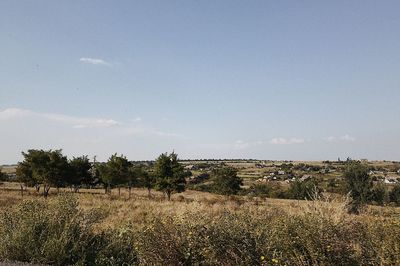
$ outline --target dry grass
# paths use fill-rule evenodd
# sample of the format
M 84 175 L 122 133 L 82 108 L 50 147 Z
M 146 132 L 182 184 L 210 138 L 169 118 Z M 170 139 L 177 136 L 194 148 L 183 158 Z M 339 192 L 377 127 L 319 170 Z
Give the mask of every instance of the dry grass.
M 123 243 L 133 243 L 134 250 L 123 251 L 125 255 L 134 253 L 139 263 L 145 265 L 194 265 L 198 264 L 209 265 L 394 265 L 400 265 L 400 208 L 390 207 L 367 207 L 361 216 L 349 215 L 346 211 L 347 199 L 317 197 L 312 201 L 269 199 L 263 200 L 255 198 L 221 196 L 197 191 L 189 191 L 173 195 L 171 202 L 166 200 L 160 192 L 152 192 L 154 197 L 148 198 L 146 190 L 133 189 L 130 200 L 126 189 L 121 189 L 121 196 L 115 188 L 110 195 L 105 195 L 102 189 L 87 190 L 83 189 L 78 193 L 68 193 L 77 197 L 79 208 L 86 212 L 95 210 L 107 215 L 94 226 L 96 234 L 111 231 L 119 237 L 111 238 L 111 252 L 119 252 Z M 22 198 L 20 194 L 18 184 L 9 183 L 0 188 L 0 212 L 13 206 L 17 212 L 19 204 L 27 199 L 42 199 L 32 188 L 27 190 Z M 47 201 L 39 200 L 51 204 L 58 201 L 57 191 L 52 188 L 50 197 Z M 119 265 L 111 263 L 107 260 L 108 265 Z M 60 192 L 70 191 L 65 189 Z
M 107 211 L 110 215 L 106 223 L 110 226 L 127 222 L 132 222 L 139 223 L 146 222 L 146 217 L 152 217 L 158 214 L 172 216 L 190 212 L 208 213 L 212 216 L 218 215 L 226 211 L 236 211 L 249 210 L 260 213 L 272 210 L 278 210 L 293 215 L 308 213 L 312 211 L 323 210 L 323 213 L 328 213 L 333 214 L 331 218 L 345 213 L 346 205 L 346 198 L 338 197 L 328 197 L 324 198 L 318 197 L 318 200 L 314 201 L 279 199 L 265 199 L 241 197 L 237 196 L 231 197 L 223 196 L 205 192 L 188 190 L 183 193 L 174 194 L 171 201 L 167 201 L 162 193 L 155 191 L 151 192 L 152 196 L 149 199 L 147 190 L 141 189 L 132 189 L 131 197 L 129 200 L 129 194 L 127 189 L 121 187 L 120 195 L 118 189 L 113 189 L 111 195 L 104 194 L 104 190 L 100 189 L 81 189 L 79 193 L 71 193 L 70 189 L 50 190 L 50 197 L 53 197 L 59 193 L 70 193 L 75 195 L 78 199 L 80 207 L 85 210 L 97 208 Z M 24 192 L 24 196 L 21 195 L 19 184 L 15 183 L 4 183 L 0 188 L 0 209 L 14 205 L 25 199 L 42 198 L 33 188 L 27 188 Z M 360 217 L 367 218 L 393 218 L 400 217 L 400 207 L 392 207 L 368 206 Z

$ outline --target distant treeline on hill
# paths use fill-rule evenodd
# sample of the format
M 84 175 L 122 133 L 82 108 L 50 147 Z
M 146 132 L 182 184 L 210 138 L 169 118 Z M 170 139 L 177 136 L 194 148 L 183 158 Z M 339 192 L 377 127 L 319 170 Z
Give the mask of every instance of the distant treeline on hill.
M 345 194 L 350 193 L 356 206 L 371 202 L 382 204 L 393 202 L 400 205 L 400 184 L 389 187 L 379 181 L 377 177 L 369 173 L 380 169 L 382 166 L 375 166 L 348 158 L 344 161 L 324 161 L 323 164 L 340 163 L 336 170 L 340 169 L 343 176 L 330 179 L 321 187 L 321 180 L 304 174 L 300 179 L 293 171 L 313 171 L 327 173 L 320 165 L 311 165 L 290 161 L 263 161 L 252 159 L 221 159 L 179 160 L 176 153 L 164 153 L 152 161 L 130 161 L 123 155 L 113 154 L 106 162 L 90 161 L 88 156 L 74 157 L 70 159 L 63 155 L 62 150 L 43 150 L 31 149 L 22 153 L 24 159 L 16 167 L 16 172 L 11 181 L 16 181 L 20 183 L 21 192 L 22 196 L 26 186 L 35 187 L 37 192 L 47 197 L 51 188 L 57 188 L 70 187 L 72 191 L 79 192 L 80 188 L 103 188 L 106 194 L 110 194 L 113 188 L 121 189 L 123 187 L 128 189 L 130 198 L 132 187 L 147 188 L 150 197 L 152 189 L 162 191 L 169 200 L 172 194 L 182 192 L 187 188 L 226 195 L 238 194 L 246 196 L 298 199 L 311 199 L 314 194 L 326 191 L 333 193 Z M 243 187 L 242 174 L 238 176 L 238 169 L 246 169 L 242 166 L 234 168 L 228 163 L 253 163 L 255 168 L 275 167 L 275 173 L 292 176 L 287 185 L 281 186 L 279 181 L 267 183 L 248 183 Z M 0 181 L 5 181 L 10 178 L 0 171 Z M 195 172 L 196 176 L 191 172 Z

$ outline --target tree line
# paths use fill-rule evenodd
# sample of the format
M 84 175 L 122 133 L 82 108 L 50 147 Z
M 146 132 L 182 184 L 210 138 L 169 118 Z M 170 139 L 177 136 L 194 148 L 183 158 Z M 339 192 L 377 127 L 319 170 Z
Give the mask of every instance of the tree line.
M 95 162 L 90 162 L 88 156 L 74 157 L 71 160 L 62 154 L 62 150 L 43 150 L 31 149 L 26 152 L 22 152 L 23 157 L 23 161 L 18 163 L 16 171 L 17 180 L 21 185 L 21 192 L 23 196 L 23 185 L 28 186 L 35 187 L 38 193 L 42 187 L 43 197 L 47 197 L 51 188 L 56 188 L 69 187 L 77 193 L 81 187 L 89 188 L 101 186 L 105 189 L 105 193 L 111 193 L 112 188 L 117 188 L 128 187 L 130 198 L 132 187 L 143 187 L 147 189 L 150 197 L 152 188 L 164 192 L 169 200 L 172 193 L 184 191 L 186 186 L 185 178 L 187 175 L 183 167 L 178 161 L 177 153 L 162 153 L 155 161 L 153 167 L 147 167 L 142 164 L 136 164 L 128 160 L 125 156 L 114 154 L 105 163 Z

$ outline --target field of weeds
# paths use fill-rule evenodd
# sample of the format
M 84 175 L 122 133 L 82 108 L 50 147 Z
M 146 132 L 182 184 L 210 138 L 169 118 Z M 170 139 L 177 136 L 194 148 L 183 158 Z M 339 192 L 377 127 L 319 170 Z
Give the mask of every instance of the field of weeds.
M 151 198 L 147 198 L 147 191 L 135 189 L 130 200 L 126 191 L 113 191 L 112 195 L 104 195 L 101 190 L 83 190 L 79 193 L 55 192 L 46 200 L 36 195 L 34 191 L 26 191 L 24 197 L 15 189 L 0 190 L 0 260 L 60 265 L 70 264 L 83 265 L 265 265 L 400 265 L 400 208 L 388 207 L 367 207 L 361 215 L 348 215 L 346 209 L 346 199 L 330 199 L 318 197 L 313 201 L 296 201 L 217 196 L 212 194 L 190 191 L 174 195 L 171 201 L 165 200 L 162 195 L 154 192 Z

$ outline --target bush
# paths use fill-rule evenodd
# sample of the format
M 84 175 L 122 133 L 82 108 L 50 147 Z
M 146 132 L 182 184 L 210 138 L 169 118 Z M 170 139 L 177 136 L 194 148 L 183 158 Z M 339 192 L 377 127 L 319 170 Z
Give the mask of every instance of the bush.
M 369 200 L 376 203 L 377 204 L 382 205 L 388 201 L 388 192 L 386 187 L 384 183 L 382 182 L 378 182 L 371 191 L 370 194 Z
M 105 216 L 100 211 L 94 211 L 86 213 L 79 210 L 77 201 L 73 196 L 58 196 L 54 201 L 35 200 L 25 201 L 11 209 L 5 211 L 0 214 L 0 260 L 6 260 L 55 265 L 88 264 L 109 265 L 120 265 L 121 259 L 127 263 L 135 262 L 135 257 L 133 251 L 129 250 L 128 240 L 113 232 L 95 233 L 93 227 Z
M 348 164 L 344 173 L 344 177 L 346 181 L 347 185 L 347 192 L 349 192 L 352 199 L 349 210 L 352 213 L 359 213 L 361 207 L 366 204 L 370 196 L 371 191 L 373 186 L 372 179 L 368 173 L 368 167 L 358 162 L 354 162 L 350 161 Z
M 237 176 L 237 170 L 231 167 L 226 167 L 219 169 L 215 169 L 212 174 L 214 183 L 213 186 L 215 192 L 224 195 L 233 195 L 238 193 L 241 189 L 241 185 L 243 185 L 243 181 L 241 177 Z
M 0 213 L 0 261 L 6 260 L 55 265 L 245 265 L 400 265 L 400 224 L 397 218 L 349 215 L 346 211 L 347 202 L 330 202 L 320 198 L 304 203 L 297 212 L 280 207 L 263 208 L 244 202 L 242 207 L 228 208 L 232 201 L 218 202 L 213 207 L 199 203 L 192 205 L 176 202 L 150 203 L 160 207 L 189 207 L 174 215 L 160 215 L 156 212 L 150 214 L 145 223 L 134 223 L 107 229 L 98 226 L 97 222 L 107 215 L 99 211 L 84 212 L 79 209 L 75 198 L 68 196 L 59 196 L 54 199 L 26 201 Z
M 316 179 L 312 178 L 304 181 L 295 180 L 297 181 L 291 183 L 288 191 L 287 192 L 287 196 L 292 199 L 297 199 L 301 200 L 308 199 L 312 199 L 315 194 L 320 192 Z
M 400 260 L 400 248 L 397 243 L 400 239 L 400 226 L 378 220 L 365 222 L 349 219 L 344 204 L 337 208 L 329 203 L 316 204 L 311 202 L 309 209 L 299 214 L 290 214 L 280 211 L 274 211 L 263 213 L 249 211 L 233 212 L 227 211 L 212 218 L 206 215 L 189 213 L 182 217 L 156 218 L 139 233 L 138 249 L 139 263 L 145 265 L 157 265 L 163 263 L 167 265 L 383 265 L 397 265 Z M 378 231 L 381 226 L 384 230 Z
M 255 184 L 249 188 L 251 194 L 252 193 L 253 196 L 261 197 L 262 198 L 269 197 L 273 189 L 272 185 L 264 183 L 265 184 Z
M 400 205 L 400 184 L 396 184 L 393 188 L 391 192 L 389 193 L 389 197 L 390 201 L 395 203 L 396 205 Z

